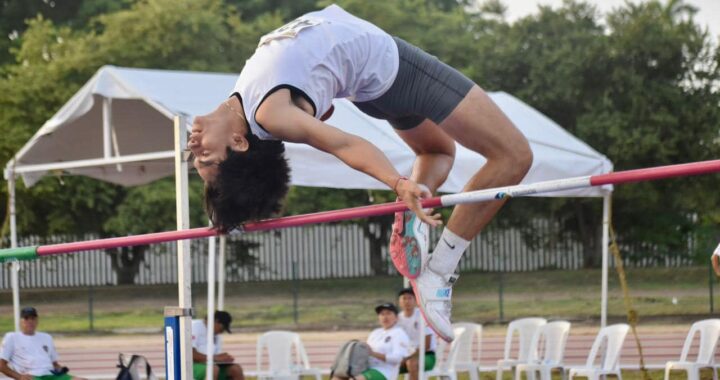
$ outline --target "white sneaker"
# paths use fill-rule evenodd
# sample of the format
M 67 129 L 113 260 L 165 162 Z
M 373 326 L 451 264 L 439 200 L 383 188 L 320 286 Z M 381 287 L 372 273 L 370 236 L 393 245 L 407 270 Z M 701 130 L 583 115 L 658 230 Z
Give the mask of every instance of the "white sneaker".
M 418 306 L 427 324 L 439 337 L 450 343 L 454 338 L 454 334 L 450 319 L 452 306 L 451 301 L 452 291 L 452 287 L 457 278 L 455 275 L 443 276 L 436 273 L 427 266 L 424 266 L 423 271 L 417 279 L 410 281 L 415 293 Z

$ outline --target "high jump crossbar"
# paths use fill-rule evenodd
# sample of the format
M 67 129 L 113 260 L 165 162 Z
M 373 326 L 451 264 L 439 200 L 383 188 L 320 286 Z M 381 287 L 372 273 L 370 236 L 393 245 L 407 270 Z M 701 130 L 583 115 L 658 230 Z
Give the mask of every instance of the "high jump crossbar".
M 634 182 L 639 182 L 720 172 L 720 160 L 711 160 L 615 172 L 597 175 L 545 181 L 535 183 L 487 189 L 446 195 L 421 200 L 423 208 L 447 207 L 460 204 L 480 202 L 545 193 L 604 185 L 615 185 Z M 210 227 L 198 228 L 85 241 L 5 249 L 0 250 L 0 262 L 19 260 L 30 260 L 42 256 L 157 243 L 214 236 L 218 233 Z M 242 232 L 251 232 L 293 227 L 311 224 L 331 222 L 389 214 L 408 209 L 402 201 L 386 203 L 271 219 L 243 224 L 238 230 Z

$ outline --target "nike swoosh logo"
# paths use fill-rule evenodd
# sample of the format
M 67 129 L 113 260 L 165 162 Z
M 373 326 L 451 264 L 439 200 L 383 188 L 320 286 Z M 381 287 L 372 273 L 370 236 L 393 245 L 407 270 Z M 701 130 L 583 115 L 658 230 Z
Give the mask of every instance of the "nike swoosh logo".
M 449 248 L 454 249 L 455 249 L 455 245 L 451 245 L 444 237 L 443 240 L 446 243 Z

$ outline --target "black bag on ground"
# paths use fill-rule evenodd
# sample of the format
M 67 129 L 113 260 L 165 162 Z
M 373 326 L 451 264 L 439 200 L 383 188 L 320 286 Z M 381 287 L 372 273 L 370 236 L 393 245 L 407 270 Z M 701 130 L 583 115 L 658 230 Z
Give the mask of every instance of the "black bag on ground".
M 124 355 L 120 352 L 119 357 L 119 362 L 117 366 L 120 370 L 115 380 L 140 380 L 141 376 L 138 372 L 138 368 L 141 364 L 140 361 L 144 361 L 145 365 L 146 376 L 145 379 L 156 379 L 147 360 L 143 355 L 132 355 L 127 365 Z
M 330 379 L 334 376 L 346 378 L 353 378 L 368 369 L 369 363 L 368 365 L 370 351 L 368 345 L 357 340 L 351 340 L 344 344 L 338 353 L 331 367 Z

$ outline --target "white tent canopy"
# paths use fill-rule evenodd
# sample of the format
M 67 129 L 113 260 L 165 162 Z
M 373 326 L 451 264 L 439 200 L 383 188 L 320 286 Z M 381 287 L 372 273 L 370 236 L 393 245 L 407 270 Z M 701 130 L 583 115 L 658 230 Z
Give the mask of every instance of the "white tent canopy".
M 11 243 L 14 248 L 18 242 L 15 220 L 15 175 L 22 175 L 26 185 L 31 186 L 48 173 L 60 171 L 76 175 L 82 175 L 125 186 L 141 185 L 175 173 L 179 199 L 187 195 L 187 164 L 178 159 L 185 136 L 175 137 L 174 117 L 185 122 L 180 128 L 189 129 L 192 117 L 210 112 L 231 94 L 237 74 L 225 74 L 124 68 L 104 66 L 51 118 L 45 123 L 5 167 L 5 176 L 8 180 L 10 204 Z M 508 94 L 500 92 L 489 95 L 528 139 L 534 155 L 534 163 L 523 184 L 555 179 L 594 175 L 611 171 L 613 166 L 608 159 L 526 104 Z M 351 169 L 332 156 L 305 145 L 286 144 L 292 175 L 292 184 L 319 187 L 387 189 L 385 185 L 364 174 Z M 335 112 L 327 123 L 370 141 L 382 150 L 401 173 L 410 174 L 415 155 L 385 121 L 374 119 L 362 113 L 346 100 L 334 100 Z M 607 297 L 607 235 L 610 187 L 569 190 L 540 196 L 561 196 L 604 197 L 603 234 L 604 245 L 601 305 L 601 324 L 605 325 Z M 458 146 L 455 164 L 447 181 L 439 190 L 448 192 L 460 192 L 465 182 L 486 162 L 482 156 Z M 189 305 L 189 252 L 179 247 L 179 305 L 182 309 Z M 17 329 L 19 301 L 17 274 L 19 267 L 15 261 L 12 268 L 13 299 Z M 188 358 L 189 316 L 181 320 L 183 349 L 179 358 Z M 187 202 L 178 201 L 178 226 L 187 226 Z M 190 370 L 185 359 L 183 373 Z M 214 271 L 207 281 L 214 282 Z
M 32 185 L 50 170 L 60 170 L 126 186 L 144 184 L 173 174 L 172 115 L 185 115 L 187 120 L 211 111 L 232 92 L 237 74 L 224 74 L 125 68 L 106 66 L 98 71 L 33 137 L 14 157 L 15 172 L 23 175 L 26 185 Z M 508 94 L 500 92 L 489 94 L 529 140 L 534 156 L 533 166 L 523 182 L 532 183 L 537 181 L 605 173 L 612 169 L 612 164 L 607 158 L 570 134 L 536 110 Z M 348 167 L 332 156 L 305 145 L 287 144 L 293 184 L 319 187 L 384 189 L 388 187 L 370 177 Z M 387 122 L 369 117 L 358 110 L 348 100 L 335 100 L 336 111 L 327 123 L 366 139 L 379 147 L 402 173 L 410 173 L 414 157 L 411 150 L 393 131 Z M 467 180 L 485 161 L 483 157 L 459 146 L 456 163 L 442 191 L 459 192 Z M 556 196 L 602 196 L 603 189 L 587 188 L 552 194 Z

